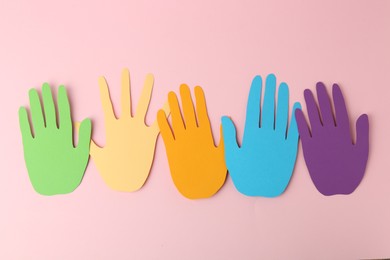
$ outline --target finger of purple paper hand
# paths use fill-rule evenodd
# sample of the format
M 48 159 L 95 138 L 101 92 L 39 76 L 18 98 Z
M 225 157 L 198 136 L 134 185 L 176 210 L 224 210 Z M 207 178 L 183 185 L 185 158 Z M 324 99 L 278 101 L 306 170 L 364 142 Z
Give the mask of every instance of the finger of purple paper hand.
M 322 122 L 324 126 L 334 126 L 335 124 L 331 105 L 329 97 L 325 86 L 322 82 L 318 82 L 316 86 L 317 94 Z
M 314 136 L 317 131 L 322 125 L 320 118 L 319 111 L 312 92 L 308 89 L 307 88 L 304 92 L 304 96 L 306 104 L 308 116 L 309 118 L 311 129 L 311 136 Z
M 362 150 L 362 156 L 368 153 L 369 145 L 369 122 L 368 117 L 366 114 L 362 114 L 358 119 L 356 123 L 356 130 L 357 134 L 356 139 L 356 146 L 361 152 Z
M 295 102 L 297 103 L 294 103 L 293 109 L 291 117 L 290 124 L 287 135 L 287 140 L 290 142 L 292 142 L 292 144 L 297 145 L 299 140 L 299 133 L 296 119 L 295 112 L 296 110 L 301 109 L 301 105 L 299 102 Z
M 341 128 L 345 134 L 349 136 L 350 139 L 351 137 L 348 112 L 347 111 L 346 106 L 343 95 L 340 88 L 337 84 L 334 84 L 333 87 L 332 92 L 334 104 L 335 112 L 335 116 L 336 126 Z
M 295 112 L 296 122 L 298 127 L 298 131 L 302 142 L 305 142 L 307 139 L 311 137 L 308 124 L 307 123 L 304 115 L 302 110 L 300 109 L 296 109 Z

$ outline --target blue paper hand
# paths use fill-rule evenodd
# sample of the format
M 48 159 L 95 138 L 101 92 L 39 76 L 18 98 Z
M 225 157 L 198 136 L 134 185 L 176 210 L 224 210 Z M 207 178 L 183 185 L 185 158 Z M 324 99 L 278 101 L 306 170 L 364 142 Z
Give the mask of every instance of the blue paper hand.
M 295 110 L 301 107 L 299 103 L 294 104 L 289 130 L 287 133 L 289 99 L 289 92 L 287 83 L 281 83 L 279 87 L 277 108 L 275 112 L 275 100 L 276 80 L 275 75 L 269 74 L 266 80 L 266 86 L 264 99 L 261 114 L 260 107 L 262 88 L 262 79 L 259 75 L 253 79 L 248 99 L 246 120 L 243 140 L 241 148 L 238 145 L 236 139 L 236 129 L 231 119 L 225 116 L 222 118 L 223 134 L 225 145 L 225 156 L 226 164 L 235 186 L 239 192 L 248 196 L 254 196 L 275 197 L 283 193 L 287 186 L 292 174 L 296 160 L 299 135 L 295 118 Z

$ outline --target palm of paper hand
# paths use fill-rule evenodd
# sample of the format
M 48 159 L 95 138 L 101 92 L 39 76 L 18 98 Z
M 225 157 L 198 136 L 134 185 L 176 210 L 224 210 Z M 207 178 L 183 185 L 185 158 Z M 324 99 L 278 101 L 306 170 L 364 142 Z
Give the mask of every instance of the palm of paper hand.
M 93 158 L 106 184 L 111 188 L 126 191 L 130 191 L 137 190 L 142 187 L 146 180 L 154 157 L 154 150 L 158 132 L 154 129 L 145 125 L 142 121 L 138 121 L 131 118 L 120 118 L 111 123 L 106 129 L 107 133 L 107 142 L 104 148 L 94 154 Z M 143 133 L 141 136 L 136 133 Z
M 225 165 L 223 152 L 220 147 L 215 147 L 211 133 L 202 133 L 203 129 L 198 128 L 196 129 L 186 130 L 186 135 L 181 136 L 174 141 L 173 147 L 167 148 L 168 156 L 170 163 L 181 162 L 181 163 L 174 167 L 172 167 L 172 178 L 178 189 L 181 193 L 190 198 L 197 193 L 197 189 L 207 183 L 208 190 L 204 189 L 206 193 L 201 196 L 206 197 L 212 196 L 224 183 L 226 176 L 226 168 L 222 167 L 215 167 L 215 169 L 210 170 L 211 165 Z M 172 148 L 176 151 L 193 151 L 190 157 L 188 153 L 180 152 L 170 152 L 169 148 Z
M 37 191 L 42 190 L 42 187 L 50 187 L 50 191 L 45 191 L 46 195 L 50 195 L 58 193 L 69 193 L 78 186 L 82 179 L 89 155 L 88 149 L 83 150 L 74 148 L 72 142 L 64 137 L 60 130 L 56 129 L 45 129 L 42 135 L 32 140 L 27 148 L 36 151 L 33 153 L 26 153 L 25 158 L 28 168 L 31 172 L 30 179 L 34 187 Z M 45 173 L 43 174 L 33 174 L 37 172 Z M 68 187 L 74 187 L 69 189 Z
M 246 141 L 245 138 L 242 146 L 235 155 L 237 157 L 235 160 L 243 162 L 242 164 L 234 164 L 228 165 L 234 183 L 238 190 L 245 191 L 245 195 L 256 196 L 262 191 L 269 190 L 269 187 L 276 187 L 266 196 L 273 197 L 282 193 L 288 184 L 296 161 L 290 158 L 296 158 L 297 154 L 296 144 L 287 141 L 284 137 L 279 135 L 272 130 L 258 128 L 255 132 L 250 140 Z M 256 170 L 244 166 L 256 165 Z M 236 172 L 239 172 L 239 178 L 237 176 Z M 268 158 L 264 161 L 262 158 Z M 233 161 L 228 159 L 227 162 Z

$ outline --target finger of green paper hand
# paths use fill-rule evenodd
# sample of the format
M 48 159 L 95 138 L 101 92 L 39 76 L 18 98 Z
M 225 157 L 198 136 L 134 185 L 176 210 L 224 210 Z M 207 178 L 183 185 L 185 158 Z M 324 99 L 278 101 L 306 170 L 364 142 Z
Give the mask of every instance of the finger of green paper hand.
M 32 139 L 30 124 L 29 125 L 27 110 L 23 107 L 22 106 L 19 110 L 19 120 L 20 128 L 22 136 L 23 143 L 26 144 Z
M 82 151 L 86 151 L 89 153 L 90 148 L 91 134 L 92 124 L 90 119 L 84 119 L 81 123 L 79 133 L 79 139 L 78 144 L 76 148 L 82 150 Z
M 57 127 L 56 122 L 56 115 L 54 103 L 51 89 L 48 83 L 44 83 L 42 87 L 42 92 L 44 108 L 46 127 L 48 128 L 52 128 Z
M 43 117 L 41 104 L 38 93 L 35 89 L 31 89 L 29 92 L 30 105 L 31 109 L 31 113 L 32 121 L 34 132 L 34 137 L 37 137 L 44 128 L 45 126 Z
M 91 156 L 92 157 L 99 156 L 103 149 L 95 143 L 91 136 L 90 141 L 90 148 L 89 152 Z M 75 128 L 78 134 L 79 137 L 80 135 L 80 128 L 81 124 L 80 122 L 76 122 L 75 124 Z M 92 137 L 92 132 L 91 135 Z
M 67 140 L 69 140 L 73 143 L 72 125 L 71 116 L 70 106 L 68 98 L 66 89 L 64 86 L 60 86 L 58 92 L 58 105 L 59 121 L 58 119 L 59 128 L 64 134 L 65 135 Z

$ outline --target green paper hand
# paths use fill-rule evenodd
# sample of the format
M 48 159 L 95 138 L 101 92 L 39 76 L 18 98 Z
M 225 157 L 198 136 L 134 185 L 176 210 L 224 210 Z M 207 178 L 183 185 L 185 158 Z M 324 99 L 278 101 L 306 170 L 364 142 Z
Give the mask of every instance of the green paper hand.
M 65 87 L 60 85 L 58 92 L 58 112 L 59 118 L 57 127 L 56 111 L 50 87 L 46 82 L 42 87 L 42 94 L 44 106 L 42 110 L 42 108 L 38 93 L 35 89 L 31 89 L 29 93 L 32 123 L 34 131 L 34 137 L 32 134 L 30 124 L 28 119 L 27 110 L 22 106 L 19 110 L 19 118 L 24 150 L 24 156 L 31 183 L 36 191 L 43 195 L 67 194 L 73 191 L 77 188 L 81 181 L 88 162 L 91 136 L 91 120 L 85 119 L 81 124 L 79 134 L 79 141 L 76 148 L 73 144 L 73 128 L 69 103 Z

